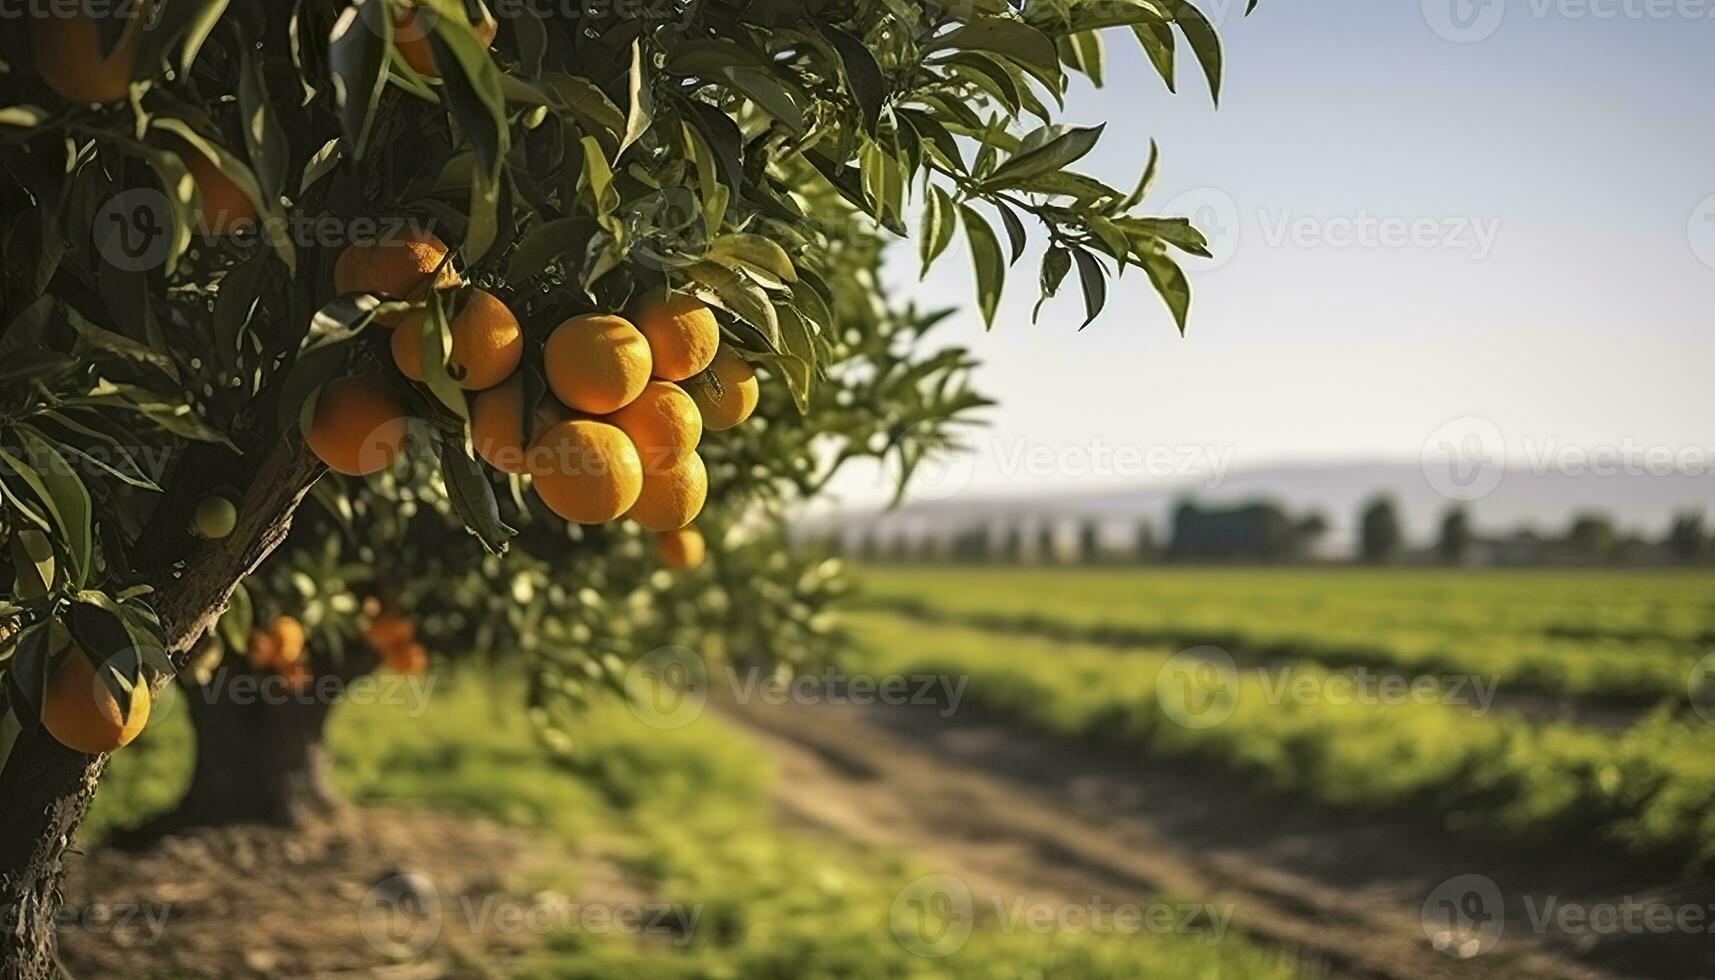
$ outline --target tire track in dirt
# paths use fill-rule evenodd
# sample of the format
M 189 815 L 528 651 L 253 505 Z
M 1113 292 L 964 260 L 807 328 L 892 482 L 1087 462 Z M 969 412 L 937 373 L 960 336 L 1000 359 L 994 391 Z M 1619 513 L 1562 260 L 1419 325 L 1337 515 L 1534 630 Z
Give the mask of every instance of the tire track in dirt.
M 965 710 L 945 719 L 935 707 L 768 704 L 723 705 L 778 760 L 777 805 L 791 818 L 870 846 L 901 850 L 967 883 L 974 894 L 1050 902 L 1146 903 L 1163 894 L 1234 907 L 1234 928 L 1347 976 L 1562 978 L 1715 976 L 1715 949 L 1708 936 L 1577 938 L 1534 927 L 1526 901 L 1595 904 L 1627 896 L 1708 905 L 1715 897 L 1709 881 L 1672 882 L 1671 877 L 1617 862 L 1457 840 L 1421 819 L 1336 814 L 1278 798 L 1217 771 L 1156 762 L 1088 745 L 1035 738 Z M 1446 880 L 1472 872 L 1488 876 L 1504 895 L 1506 931 L 1494 949 L 1472 959 L 1456 959 L 1432 948 L 1420 914 L 1426 897 Z

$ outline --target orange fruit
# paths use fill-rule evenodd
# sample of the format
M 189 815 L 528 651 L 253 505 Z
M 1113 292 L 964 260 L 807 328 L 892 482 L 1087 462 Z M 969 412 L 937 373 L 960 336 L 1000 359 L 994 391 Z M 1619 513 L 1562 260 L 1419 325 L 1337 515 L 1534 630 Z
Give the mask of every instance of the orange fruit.
M 396 10 L 393 14 L 396 47 L 407 64 L 418 74 L 428 78 L 440 78 L 442 74 L 435 62 L 429 35 L 433 29 L 433 18 L 420 18 L 416 10 Z M 497 34 L 498 24 L 491 14 L 485 9 L 481 20 L 472 24 L 482 48 L 487 48 L 492 45 Z
M 597 420 L 574 418 L 551 426 L 530 449 L 530 464 L 536 491 L 547 506 L 564 519 L 584 524 L 598 524 L 620 518 L 638 499 L 644 479 L 641 461 L 629 438 L 619 428 Z
M 254 227 L 258 219 L 258 211 L 253 201 L 220 167 L 218 163 L 193 147 L 184 145 L 179 154 L 196 185 L 200 199 L 197 215 L 197 231 L 206 236 L 231 235 Z
M 414 641 L 415 635 L 414 625 L 408 617 L 396 612 L 387 612 L 379 615 L 364 629 L 364 638 L 367 644 L 378 653 L 385 654 Z
M 708 368 L 684 386 L 702 413 L 705 429 L 718 432 L 732 428 L 749 418 L 759 401 L 759 386 L 752 367 L 729 349 L 723 347 Z
M 352 377 L 327 382 L 317 395 L 311 427 L 304 435 L 308 446 L 329 468 L 346 475 L 361 476 L 376 472 L 390 465 L 403 448 L 407 432 L 403 405 L 384 384 L 369 378 Z
M 127 98 L 142 46 L 145 5 L 116 5 L 106 8 L 116 15 L 123 10 L 131 17 L 118 42 L 106 56 L 102 55 L 101 25 L 90 13 L 57 8 L 50 5 L 31 18 L 33 60 L 37 73 L 49 88 L 66 100 L 81 103 L 114 103 Z
M 470 397 L 471 430 L 472 440 L 478 455 L 499 471 L 522 476 L 530 471 L 528 444 L 529 432 L 525 431 L 523 412 L 523 374 L 515 374 L 511 379 Z M 568 413 L 554 398 L 543 398 L 536 406 L 532 432 L 541 432 L 568 417 Z
M 252 631 L 247 652 L 248 660 L 254 670 L 271 670 L 279 661 L 279 644 L 270 630 L 258 628 Z
M 573 409 L 595 415 L 605 415 L 619 410 L 637 398 L 649 380 L 652 362 L 647 340 L 628 320 L 612 315 L 583 315 L 565 320 L 550 336 L 544 349 L 544 367 L 549 387 L 562 402 Z
M 270 632 L 276 648 L 275 666 L 286 667 L 299 663 L 303 658 L 305 639 L 305 632 L 301 623 L 292 616 L 283 616 L 276 619 L 272 625 Z
M 499 384 L 512 374 L 522 357 L 524 340 L 518 321 L 505 304 L 486 290 L 473 289 L 461 309 L 454 315 L 450 325 L 452 342 L 447 367 L 449 374 L 465 390 L 483 390 Z M 421 353 L 422 333 L 419 325 L 403 325 L 391 335 L 391 351 L 396 364 L 403 374 L 415 381 L 423 380 Z
M 719 325 L 709 306 L 692 296 L 679 293 L 655 293 L 646 297 L 637 305 L 636 326 L 646 339 L 652 353 L 654 375 L 667 381 L 681 381 L 692 377 L 708 367 L 716 355 L 720 341 Z
M 700 514 L 706 499 L 708 486 L 706 469 L 701 457 L 693 453 L 676 467 L 662 472 L 645 473 L 639 498 L 626 514 L 647 529 L 656 532 L 676 531 L 688 525 Z
M 692 525 L 677 530 L 658 534 L 655 541 L 656 552 L 663 565 L 671 569 L 682 570 L 696 569 L 704 562 L 706 546 L 702 533 Z
M 389 652 L 386 658 L 386 662 L 389 668 L 398 673 L 412 675 L 420 675 L 426 671 L 428 658 L 426 649 L 422 644 L 413 642 L 398 647 Z
M 41 721 L 52 736 L 71 749 L 90 754 L 110 752 L 132 742 L 147 724 L 151 706 L 151 695 L 147 685 L 140 683 L 133 689 L 129 717 L 122 717 L 119 702 L 83 651 L 74 647 L 61 657 L 50 678 L 42 708 Z
M 372 239 L 355 242 L 344 250 L 334 264 L 334 286 L 335 294 L 372 293 L 391 300 L 423 300 L 433 280 L 433 289 L 440 290 L 458 287 L 461 278 L 451 261 L 443 262 L 448 252 L 446 245 L 432 233 L 414 226 L 386 231 Z M 418 322 L 421 311 L 381 315 L 376 320 L 389 327 Z
M 625 432 L 631 439 L 638 452 L 646 473 L 664 472 L 677 466 L 694 451 L 701 437 L 704 422 L 694 402 L 678 385 L 655 379 L 649 382 L 642 393 L 630 404 L 604 419 Z

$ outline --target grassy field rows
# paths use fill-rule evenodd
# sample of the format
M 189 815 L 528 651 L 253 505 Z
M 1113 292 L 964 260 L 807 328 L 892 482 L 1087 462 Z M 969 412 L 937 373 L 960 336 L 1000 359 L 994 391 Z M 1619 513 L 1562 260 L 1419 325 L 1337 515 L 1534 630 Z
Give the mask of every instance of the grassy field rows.
M 358 802 L 414 805 L 480 815 L 559 841 L 568 852 L 597 854 L 633 870 L 650 885 L 656 900 L 700 907 L 699 925 L 682 949 L 657 941 L 569 932 L 554 935 L 517 975 L 612 980 L 631 978 L 869 978 L 1047 976 L 1072 980 L 1126 980 L 1141 976 L 1191 980 L 1228 976 L 1271 980 L 1314 975 L 1287 956 L 1230 934 L 1212 946 L 1196 935 L 1121 935 L 1005 929 L 979 905 L 975 931 L 964 948 L 942 959 L 913 955 L 895 937 L 891 916 L 903 886 L 926 871 L 907 858 L 868 850 L 777 823 L 768 796 L 771 766 L 751 742 L 728 723 L 707 715 L 689 728 L 669 732 L 643 726 L 625 708 L 609 705 L 574 723 L 558 753 L 539 745 L 512 689 L 496 691 L 481 677 L 462 677 L 436 688 L 434 710 L 418 719 L 387 705 L 343 708 L 334 715 L 332 738 L 341 788 Z M 169 805 L 183 784 L 190 735 L 181 713 L 159 724 L 114 764 L 83 838 L 94 842 L 121 821 L 129 825 Z M 548 882 L 520 884 L 526 894 Z
M 930 619 L 1055 638 L 1130 645 L 1217 645 L 1251 657 L 1307 659 L 1333 666 L 1359 666 L 1496 677 L 1508 686 L 1606 701 L 1645 704 L 1686 698 L 1688 674 L 1715 646 L 1715 581 L 1700 573 L 1488 572 L 1340 570 L 876 568 L 864 577 L 870 600 L 882 608 Z
M 1092 738 L 1135 747 L 1152 756 L 1210 761 L 1335 806 L 1376 809 L 1409 807 L 1434 812 L 1452 829 L 1546 843 L 1594 840 L 1639 854 L 1701 864 L 1715 861 L 1715 734 L 1715 725 L 1677 721 L 1660 711 L 1617 738 L 1563 725 L 1534 725 L 1505 716 L 1479 716 L 1438 703 L 1335 703 L 1328 698 L 1284 696 L 1265 674 L 1236 670 L 1221 716 L 1215 724 L 1182 724 L 1186 686 L 1170 684 L 1158 698 L 1157 681 L 1176 653 L 1173 648 L 1116 649 L 921 621 L 872 611 L 852 618 L 859 649 L 850 666 L 865 673 L 946 674 L 968 679 L 964 700 L 1054 735 Z M 1319 693 L 1330 675 L 1314 665 L 1299 665 L 1292 675 Z

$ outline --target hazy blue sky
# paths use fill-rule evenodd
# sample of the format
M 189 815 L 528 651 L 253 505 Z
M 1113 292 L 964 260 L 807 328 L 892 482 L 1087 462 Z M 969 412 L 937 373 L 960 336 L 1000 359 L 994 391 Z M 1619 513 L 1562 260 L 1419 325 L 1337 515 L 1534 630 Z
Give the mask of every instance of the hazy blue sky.
M 973 345 L 988 362 L 979 380 L 1003 401 L 975 437 L 981 449 L 946 479 L 975 492 L 1022 493 L 1073 486 L 1110 487 L 1162 476 L 1167 455 L 1244 467 L 1290 460 L 1365 457 L 1417 460 L 1426 440 L 1450 419 L 1480 415 L 1506 440 L 1510 457 L 1551 447 L 1659 446 L 1715 450 L 1715 335 L 1715 0 L 1495 0 L 1475 8 L 1463 0 L 1264 0 L 1255 16 L 1220 15 L 1229 65 L 1222 106 L 1216 111 L 1187 62 L 1177 97 L 1166 94 L 1125 32 L 1109 33 L 1109 85 L 1076 90 L 1068 105 L 1071 122 L 1109 124 L 1103 147 L 1080 167 L 1129 188 L 1154 137 L 1164 150 L 1154 207 L 1164 214 L 1194 213 L 1212 235 L 1221 261 L 1189 260 L 1196 295 L 1189 335 L 1181 340 L 1141 274 L 1127 274 L 1101 320 L 1080 335 L 1075 282 L 1033 328 L 1034 254 L 1018 265 L 1000 322 L 989 336 L 969 314 L 942 334 Z M 970 304 L 967 263 L 955 253 L 922 286 L 904 253 L 893 269 L 894 288 L 930 304 Z M 1417 226 L 1420 242 L 1348 241 L 1347 231 L 1361 220 Z M 873 499 L 881 487 L 873 473 L 841 481 L 848 504 Z M 1168 447 L 1145 463 L 1126 448 Z

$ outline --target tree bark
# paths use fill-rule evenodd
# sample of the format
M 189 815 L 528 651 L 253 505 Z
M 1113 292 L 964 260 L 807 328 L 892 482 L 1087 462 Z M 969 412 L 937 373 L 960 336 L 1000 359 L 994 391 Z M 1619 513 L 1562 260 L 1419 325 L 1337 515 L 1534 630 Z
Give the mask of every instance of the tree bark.
M 234 587 L 285 539 L 293 511 L 324 468 L 296 436 L 273 436 L 272 425 L 262 424 L 246 455 L 202 451 L 184 461 L 174 488 L 151 526 L 176 525 L 177 534 L 161 534 L 162 552 L 144 551 L 161 557 L 151 599 L 162 624 L 166 650 L 181 671 L 193 647 L 223 613 Z M 63 856 L 90 804 L 107 759 L 69 750 L 39 728 L 19 735 L 0 775 L 0 980 L 35 980 L 59 976 L 53 930 L 63 875 Z M 192 541 L 181 519 L 208 488 L 224 484 L 246 487 L 234 533 L 219 541 Z

